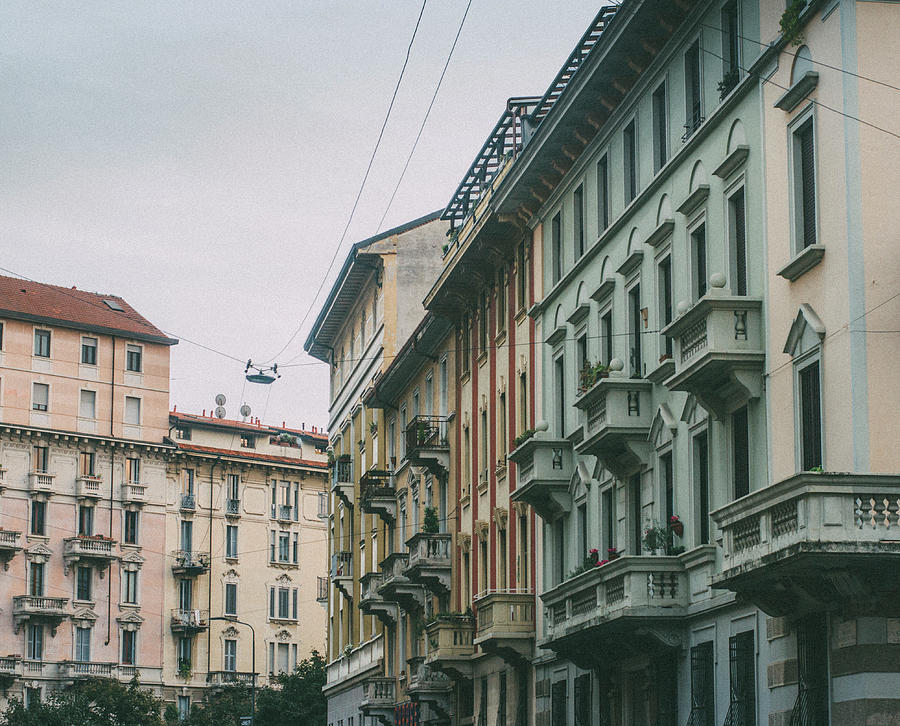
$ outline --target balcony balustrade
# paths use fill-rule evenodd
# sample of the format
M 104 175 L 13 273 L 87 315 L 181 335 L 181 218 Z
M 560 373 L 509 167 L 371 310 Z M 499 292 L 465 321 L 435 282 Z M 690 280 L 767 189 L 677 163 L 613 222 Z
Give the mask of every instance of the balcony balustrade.
M 211 688 L 216 689 L 234 685 L 251 686 L 254 680 L 254 673 L 250 672 L 226 671 L 210 671 L 207 675 L 207 682 Z
M 29 472 L 29 482 L 31 491 L 35 493 L 41 493 L 52 494 L 54 491 L 54 482 L 55 474 L 47 472 Z
M 294 521 L 294 511 L 291 505 L 277 505 L 276 514 L 277 521 L 282 524 L 288 524 Z
M 359 607 L 363 612 L 374 615 L 386 625 L 395 624 L 398 618 L 398 604 L 387 599 L 378 591 L 383 581 L 383 572 L 377 571 L 368 573 L 360 578 L 360 598 Z
M 765 355 L 762 330 L 762 299 L 743 296 L 731 296 L 724 288 L 724 279 L 713 274 L 709 292 L 662 330 L 663 334 L 672 338 L 674 343 L 675 373 L 664 383 L 668 389 L 691 392 L 704 407 L 720 419 L 736 406 L 760 395 Z
M 360 502 L 362 511 L 380 516 L 390 527 L 396 519 L 397 509 L 396 493 L 393 475 L 389 472 L 376 469 L 370 469 L 360 479 Z
M 404 611 L 411 612 L 424 609 L 425 595 L 424 589 L 421 585 L 414 583 L 407 577 L 406 572 L 408 565 L 408 554 L 397 552 L 389 555 L 379 564 L 383 574 L 383 580 L 378 592 L 387 600 L 397 602 Z
M 749 494 L 711 513 L 723 535 L 723 566 L 721 574 L 714 578 L 714 586 L 731 589 L 773 616 L 834 608 L 844 611 L 869 610 L 893 617 L 900 615 L 900 580 L 886 575 L 900 566 L 900 476 L 888 475 L 834 474 L 801 473 Z
M 22 675 L 22 670 L 21 666 L 22 660 L 21 656 L 15 655 L 10 656 L 0 657 L 0 675 L 13 676 L 13 677 Z
M 452 536 L 448 533 L 427 533 L 421 532 L 414 535 L 407 541 L 408 551 L 408 561 L 405 575 L 412 581 L 423 585 L 434 594 L 441 595 L 449 592 L 451 584 L 451 546 Z
M 180 576 L 194 577 L 202 575 L 209 571 L 210 561 L 208 553 L 197 552 L 186 550 L 177 550 L 172 553 L 173 561 L 172 568 L 173 574 Z
M 352 553 L 348 551 L 341 551 L 332 554 L 331 573 L 331 578 L 333 583 L 344 595 L 347 599 L 352 599 L 353 595 L 353 560 Z
M 76 478 L 76 496 L 80 498 L 86 498 L 99 499 L 102 495 L 101 489 L 102 477 L 98 475 L 82 475 Z
M 196 502 L 194 494 L 186 494 L 184 493 L 180 495 L 180 509 L 184 512 L 192 512 L 196 510 Z
M 47 676 L 50 669 L 50 663 L 38 660 L 23 659 L 21 665 L 22 674 L 24 678 L 35 678 Z
M 23 623 L 27 622 L 44 623 L 49 624 L 54 635 L 60 622 L 68 616 L 67 608 L 68 598 L 21 595 L 13 597 L 13 615 L 15 632 L 18 633 Z
M 226 500 L 225 513 L 226 517 L 232 518 L 241 517 L 241 499 L 232 499 L 230 498 Z
M 0 560 L 2 560 L 4 570 L 8 570 L 9 566 L 9 561 L 24 547 L 20 543 L 21 532 L 17 531 L 0 529 Z
M 73 566 L 80 562 L 87 563 L 98 569 L 99 575 L 103 578 L 105 570 L 111 562 L 118 559 L 115 551 L 116 541 L 99 535 L 93 536 L 78 536 L 65 539 L 63 555 L 65 575 Z
M 434 620 L 426 625 L 427 650 L 424 661 L 433 668 L 440 670 L 456 678 L 470 678 L 472 673 L 472 657 L 474 653 L 474 615 L 438 615 Z
M 124 482 L 122 485 L 122 498 L 123 502 L 133 504 L 142 504 L 146 502 L 146 494 L 147 486 L 138 482 Z
M 64 679 L 69 679 L 95 677 L 111 678 L 116 676 L 117 664 L 100 662 L 84 661 L 66 660 L 58 663 L 58 672 L 60 677 Z
M 177 634 L 192 635 L 207 629 L 209 624 L 209 612 L 205 610 L 176 608 L 171 610 L 171 619 L 170 623 L 172 632 Z
M 393 723 L 394 709 L 396 701 L 396 684 L 394 678 L 382 677 L 370 677 L 362 681 L 363 695 L 360 704 L 360 709 L 364 715 L 386 723 Z
M 331 491 L 339 497 L 346 507 L 354 507 L 355 494 L 355 489 L 353 473 L 353 462 L 348 455 L 342 455 L 335 460 L 332 466 L 332 482 Z
M 567 440 L 545 438 L 539 432 L 519 445 L 509 456 L 509 460 L 515 463 L 517 468 L 517 487 L 510 497 L 514 501 L 522 501 L 531 505 L 539 516 L 548 521 L 571 509 L 569 486 L 575 466 L 571 443 Z
M 326 666 L 326 689 L 334 686 L 351 678 L 355 678 L 362 673 L 382 667 L 384 652 L 384 642 L 382 634 L 377 636 L 352 649 L 349 655 L 339 657 Z
M 496 654 L 511 664 L 519 665 L 532 656 L 535 622 L 534 610 L 535 606 L 534 595 L 531 591 L 511 590 L 497 590 L 484 593 L 477 596 L 474 601 L 476 609 L 476 630 L 473 642 L 487 652 Z
M 453 687 L 451 679 L 447 674 L 433 668 L 426 662 L 424 656 L 419 655 L 407 658 L 408 676 L 406 692 L 412 700 L 428 706 L 441 721 L 451 721 L 453 712 Z
M 436 416 L 416 415 L 410 422 L 405 430 L 406 456 L 412 465 L 425 467 L 436 476 L 449 471 L 450 460 L 449 437 L 449 417 L 443 416 Z
M 650 447 L 648 437 L 653 415 L 651 395 L 653 383 L 644 379 L 629 379 L 614 371 L 610 376 L 599 380 L 574 403 L 580 409 L 584 435 L 576 450 L 579 454 L 597 456 L 606 468 L 619 478 L 623 478 L 637 469 L 648 460 Z

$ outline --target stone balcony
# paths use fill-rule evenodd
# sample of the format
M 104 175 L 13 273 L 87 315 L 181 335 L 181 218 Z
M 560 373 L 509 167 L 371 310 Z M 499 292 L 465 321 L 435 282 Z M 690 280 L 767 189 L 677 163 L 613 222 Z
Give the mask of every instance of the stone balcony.
M 449 432 L 449 416 L 433 416 L 419 415 L 412 418 L 405 431 L 406 447 L 406 457 L 412 465 L 424 467 L 435 475 L 440 475 L 449 471 L 450 461 Z
M 326 685 L 323 690 L 327 691 L 339 685 L 364 673 L 372 673 L 383 670 L 384 642 L 383 636 L 380 634 L 352 649 L 348 655 L 341 655 L 326 666 Z
M 355 499 L 355 487 L 353 475 L 353 461 L 348 457 L 342 456 L 335 460 L 332 466 L 332 478 L 331 491 L 348 507 L 353 507 Z
M 254 673 L 250 672 L 226 671 L 210 671 L 207 675 L 207 684 L 213 689 L 217 690 L 229 686 L 237 685 L 242 686 L 251 686 L 254 681 Z
M 54 493 L 54 482 L 55 474 L 47 472 L 29 472 L 28 476 L 31 493 L 50 494 Z
M 451 584 L 451 570 L 452 566 L 451 553 L 452 534 L 446 533 L 427 533 L 421 532 L 414 535 L 407 541 L 408 553 L 408 561 L 405 574 L 411 581 L 424 585 L 428 590 L 437 595 L 449 593 Z
M 359 609 L 368 614 L 375 615 L 384 625 L 393 625 L 397 621 L 399 614 L 398 603 L 386 599 L 379 591 L 383 581 L 383 572 L 378 571 L 365 574 L 360 579 L 360 592 Z
M 17 531 L 0 529 L 0 560 L 2 560 L 4 570 L 8 570 L 9 566 L 9 562 L 17 553 L 23 549 L 23 545 L 20 544 L 21 532 Z
M 891 617 L 900 616 L 900 582 L 890 574 L 900 565 L 900 475 L 819 474 L 807 472 L 795 475 L 747 495 L 711 513 L 723 536 L 723 569 L 713 582 L 718 587 L 730 589 L 773 616 L 835 608 L 844 612 L 872 610 Z
M 397 552 L 389 555 L 379 564 L 383 574 L 383 580 L 378 590 L 385 599 L 397 602 L 404 611 L 411 612 L 423 609 L 425 601 L 425 594 L 422 586 L 411 581 L 405 574 L 408 566 L 408 554 Z
M 99 574 L 102 579 L 105 571 L 111 562 L 118 559 L 115 549 L 116 541 L 102 536 L 77 536 L 64 539 L 64 546 L 63 557 L 65 574 L 68 574 L 71 568 L 80 563 L 88 564 L 98 569 Z
M 0 657 L 0 676 L 20 677 L 22 674 L 22 657 L 18 655 L 9 655 L 11 656 Z
M 425 661 L 424 656 L 419 655 L 407 658 L 408 674 L 406 692 L 410 699 L 421 704 L 426 704 L 441 721 L 451 721 L 454 711 L 453 683 L 447 674 L 435 669 Z
M 13 616 L 15 632 L 18 633 L 23 623 L 29 622 L 49 624 L 54 635 L 60 622 L 68 616 L 67 608 L 68 598 L 21 595 L 13 597 Z
M 608 377 L 602 378 L 576 400 L 575 406 L 581 410 L 580 416 L 583 428 L 583 438 L 576 448 L 578 454 L 596 456 L 609 471 L 619 478 L 624 478 L 648 461 L 650 448 L 648 437 L 654 412 L 652 405 L 652 382 L 648 380 L 627 378 L 619 372 L 614 372 Z
M 470 678 L 472 673 L 472 657 L 474 653 L 474 615 L 438 615 L 435 619 L 426 625 L 427 650 L 424 661 L 434 668 L 444 672 L 455 678 Z
M 709 292 L 662 330 L 663 334 L 672 338 L 674 343 L 675 372 L 665 383 L 666 388 L 692 393 L 705 408 L 720 418 L 737 406 L 760 395 L 765 358 L 762 325 L 762 300 L 758 298 L 730 295 L 724 288 L 724 279 L 713 274 Z
M 147 486 L 139 482 L 124 482 L 121 489 L 122 501 L 127 504 L 134 504 L 141 505 L 146 502 Z
M 391 527 L 395 521 L 397 513 L 397 505 L 394 478 L 390 472 L 376 469 L 371 469 L 360 477 L 360 506 L 364 512 L 377 515 Z
M 476 596 L 474 603 L 476 610 L 476 629 L 473 644 L 479 646 L 486 652 L 496 654 L 511 664 L 518 665 L 532 658 L 535 624 L 535 602 L 533 593 L 514 590 L 497 590 L 484 593 Z
M 396 701 L 396 683 L 394 679 L 389 677 L 369 677 L 362 681 L 363 695 L 359 707 L 364 715 L 382 722 L 393 724 L 394 708 Z
M 623 556 L 604 565 L 593 568 L 566 581 L 541 595 L 546 613 L 542 646 L 553 650 L 587 668 L 597 653 L 620 647 L 649 649 L 661 645 L 677 645 L 677 632 L 672 626 L 681 622 L 687 611 L 690 593 L 688 574 L 681 556 L 646 555 L 642 556 Z
M 175 608 L 171 610 L 171 617 L 170 624 L 172 632 L 177 634 L 190 636 L 203 631 L 207 629 L 209 625 L 209 614 L 207 610 Z
M 102 477 L 98 475 L 81 475 L 76 478 L 76 496 L 80 498 L 93 499 L 99 499 L 102 495 Z
M 202 575 L 208 572 L 210 567 L 210 561 L 208 553 L 199 552 L 184 550 L 177 550 L 172 553 L 172 571 L 174 575 L 185 577 L 194 577 Z
M 72 680 L 78 678 L 98 677 L 103 678 L 116 678 L 117 664 L 113 663 L 86 661 L 65 660 L 58 663 L 58 673 L 61 679 Z
M 348 599 L 353 599 L 353 561 L 352 552 L 346 551 L 332 553 L 331 572 L 331 578 L 332 582 L 343 594 Z
M 519 445 L 509 456 L 509 460 L 516 464 L 517 472 L 517 487 L 510 497 L 514 501 L 521 501 L 531 505 L 539 516 L 548 521 L 555 519 L 559 514 L 569 511 L 571 507 L 570 482 L 575 470 L 575 464 L 571 443 L 567 440 L 545 438 L 539 432 Z

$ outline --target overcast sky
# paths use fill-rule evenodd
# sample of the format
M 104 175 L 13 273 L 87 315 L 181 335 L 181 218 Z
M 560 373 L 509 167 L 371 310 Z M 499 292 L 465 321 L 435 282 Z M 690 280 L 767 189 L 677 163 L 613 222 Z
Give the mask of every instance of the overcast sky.
M 4 2 L 0 13 L 0 266 L 36 280 L 121 295 L 161 329 L 243 359 L 268 360 L 286 343 L 310 303 L 344 227 L 388 105 L 421 4 L 418 0 L 237 2 Z M 542 94 L 600 6 L 592 2 L 475 0 L 420 144 L 384 225 L 385 229 L 443 207 L 503 109 L 508 96 Z M 171 403 L 188 412 L 212 408 L 215 393 L 226 393 L 228 414 L 235 417 L 242 397 L 264 421 L 326 425 L 328 398 L 327 366 L 317 364 L 285 369 L 283 378 L 270 387 L 244 384 L 242 365 L 183 341 L 172 350 Z M 336 269 L 352 243 L 375 233 L 432 94 L 466 4 L 461 0 L 429 0 L 395 107 Z M 311 362 L 301 351 L 309 323 L 278 361 Z

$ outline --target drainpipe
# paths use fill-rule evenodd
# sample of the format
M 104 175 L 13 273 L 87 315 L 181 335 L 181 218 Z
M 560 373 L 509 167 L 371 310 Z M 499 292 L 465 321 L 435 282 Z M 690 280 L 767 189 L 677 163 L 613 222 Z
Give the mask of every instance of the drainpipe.
M 112 335 L 112 353 L 110 383 L 111 398 L 110 405 L 110 428 L 109 433 L 110 437 L 114 437 L 114 412 L 115 390 L 115 364 L 116 338 Z M 110 540 L 112 537 L 113 501 L 114 471 L 114 448 L 111 441 L 110 452 L 110 479 L 109 534 Z M 106 641 L 104 645 L 108 646 L 111 640 L 111 617 L 112 595 L 112 565 L 110 562 L 108 577 L 107 629 Z
M 210 486 L 209 509 L 208 521 L 209 543 L 209 566 L 207 596 L 207 609 L 210 617 L 212 616 L 211 609 L 211 590 L 213 559 L 213 473 L 216 466 L 222 461 L 220 457 L 212 461 L 210 472 Z M 211 659 L 211 628 L 207 628 L 207 678 L 210 671 Z

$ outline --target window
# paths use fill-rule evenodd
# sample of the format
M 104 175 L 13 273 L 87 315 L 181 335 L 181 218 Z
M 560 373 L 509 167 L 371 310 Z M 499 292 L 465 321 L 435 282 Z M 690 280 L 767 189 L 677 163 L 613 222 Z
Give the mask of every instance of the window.
M 496 326 L 498 333 L 506 329 L 507 305 L 507 295 L 506 272 L 504 268 L 501 268 L 498 274 L 497 293 L 497 299 Z
M 232 672 L 236 670 L 237 642 L 235 639 L 224 639 L 224 671 Z
M 720 97 L 724 98 L 738 82 L 740 70 L 739 15 L 737 1 L 732 0 L 723 6 L 721 13 L 723 76 L 720 88 Z
M 586 503 L 582 503 L 577 508 L 577 525 L 578 549 L 579 555 L 576 559 L 576 562 L 579 562 L 588 555 L 588 531 L 587 508 Z
M 665 164 L 668 159 L 668 129 L 666 84 L 662 83 L 657 87 L 652 96 L 653 138 L 654 162 L 654 172 L 658 172 Z
M 271 587 L 269 593 L 269 617 L 275 619 L 291 619 L 296 620 L 298 617 L 298 592 L 297 588 Z
M 50 357 L 50 349 L 51 335 L 50 331 L 44 330 L 34 330 L 34 356 L 48 358 Z
M 555 284 L 561 279 L 563 263 L 562 257 L 561 238 L 561 213 L 557 213 L 553 218 L 551 224 L 551 252 L 552 258 L 551 262 L 552 266 L 552 283 Z
M 822 433 L 820 367 L 820 361 L 816 360 L 798 370 L 799 396 L 800 447 L 802 470 L 809 471 L 822 467 L 823 463 L 822 446 Z
M 470 482 L 469 479 L 472 471 L 471 464 L 471 443 L 470 430 L 467 426 L 464 430 L 464 439 L 463 443 L 464 457 L 464 465 L 462 478 L 464 483 L 464 488 L 469 489 L 464 482 Z
M 814 134 L 813 118 L 811 114 L 793 133 L 793 167 L 795 248 L 798 252 L 817 242 L 816 221 L 815 139 Z
M 79 505 L 78 510 L 78 535 L 86 537 L 93 536 L 94 512 L 94 506 Z
M 628 291 L 629 311 L 629 328 L 630 348 L 629 355 L 631 377 L 643 377 L 642 338 L 643 316 L 641 306 L 641 296 L 640 285 L 636 284 Z
M 638 176 L 635 120 L 633 118 L 623 131 L 623 161 L 625 192 L 625 202 L 626 206 L 637 196 L 638 184 L 637 176 Z
M 668 526 L 672 516 L 675 514 L 674 503 L 674 476 L 673 457 L 671 451 L 659 456 L 660 476 L 660 487 L 664 505 L 664 526 Z
M 527 301 L 527 280 L 526 257 L 526 246 L 523 241 L 517 248 L 517 262 L 516 266 L 517 284 L 517 303 L 520 310 L 525 308 Z
M 670 255 L 667 255 L 658 262 L 657 271 L 658 297 L 660 328 L 664 327 L 673 321 L 672 261 Z M 661 356 L 671 357 L 673 353 L 673 342 L 670 336 L 660 335 Z
M 79 456 L 79 472 L 80 476 L 95 476 L 95 462 L 96 458 L 94 452 L 81 452 Z
M 700 224 L 691 231 L 690 238 L 693 292 L 693 301 L 697 301 L 705 295 L 707 290 L 707 253 L 705 224 Z
M 2 322 L 0 322 L 0 350 L 2 350 L 3 346 L 3 333 L 4 327 Z
M 709 475 L 708 432 L 705 430 L 693 437 L 693 456 L 695 496 L 698 503 L 699 525 L 699 533 L 700 544 L 710 544 L 710 520 L 709 516 L 710 508 Z
M 487 704 L 488 696 L 487 677 L 482 677 L 480 683 L 480 694 L 479 709 L 478 726 L 487 725 Z
M 588 352 L 587 335 L 584 331 L 576 340 L 576 381 L 580 384 L 581 380 L 580 375 L 587 365 L 588 361 Z
M 237 558 L 238 554 L 238 528 L 234 525 L 226 525 L 226 558 Z
M 123 583 L 123 599 L 124 603 L 134 605 L 138 604 L 138 572 L 134 570 L 127 570 L 122 573 Z
M 560 438 L 565 438 L 565 416 L 566 412 L 565 391 L 565 367 L 564 356 L 562 354 L 554 360 L 554 391 L 556 402 L 555 420 L 557 437 Z
M 187 720 L 190 714 L 190 696 L 177 695 L 177 701 L 178 717 L 181 722 Z M 187 658 L 188 662 L 191 659 Z
M 715 691 L 713 641 L 708 641 L 692 647 L 690 653 L 691 681 L 691 709 L 689 723 L 696 726 L 715 726 Z
M 140 483 L 141 479 L 141 459 L 134 457 L 130 457 L 125 459 L 125 466 L 126 482 L 131 483 Z
M 283 562 L 290 562 L 290 532 L 278 532 L 278 561 Z
M 488 459 L 488 442 L 490 437 L 488 427 L 488 413 L 486 409 L 481 411 L 479 437 L 481 445 L 480 450 L 480 467 L 483 471 L 483 476 L 486 484 L 487 476 L 487 472 L 489 464 Z
M 565 534 L 564 521 L 560 519 L 551 524 L 554 540 L 553 545 L 553 581 L 557 584 L 562 583 L 565 578 Z
M 740 498 L 750 493 L 750 465 L 748 408 L 744 406 L 736 410 L 731 417 L 733 486 L 734 498 Z
M 567 709 L 567 680 L 560 680 L 551 684 L 551 726 L 568 726 Z
M 180 637 L 178 643 L 178 659 L 179 665 L 185 664 L 190 667 L 192 659 L 192 639 L 188 637 Z M 184 698 L 189 702 L 188 697 L 179 697 Z
M 124 665 L 136 665 L 136 648 L 137 632 L 132 630 L 123 630 L 121 634 L 122 649 L 121 662 Z
M 79 413 L 79 417 L 86 419 L 96 419 L 96 392 L 91 390 L 80 390 Z
M 575 677 L 574 682 L 575 726 L 592 726 L 591 705 L 591 675 L 588 673 Z
M 636 474 L 629 478 L 628 490 L 630 507 L 631 533 L 632 538 L 631 547 L 632 554 L 637 555 L 641 554 L 642 550 L 642 508 L 641 485 L 641 474 Z
M 529 581 L 529 563 L 530 565 L 529 550 L 528 521 L 527 515 L 520 515 L 518 521 L 518 525 L 519 545 L 518 549 L 519 557 L 518 580 L 518 586 L 524 590 L 527 590 Z
M 604 543 L 608 551 L 616 548 L 616 525 L 615 500 L 615 493 L 612 484 L 602 492 L 601 501 L 603 520 Z
M 27 629 L 26 658 L 30 660 L 42 661 L 43 649 L 43 625 L 39 624 L 28 624 Z
M 224 611 L 225 615 L 233 616 L 237 615 L 237 583 L 225 583 L 225 594 Z
M 498 711 L 497 719 L 496 723 L 499 725 L 507 723 L 507 675 L 505 671 L 502 671 L 499 675 Z
M 479 356 L 485 354 L 488 348 L 489 342 L 489 299 L 487 293 L 483 293 L 481 297 L 479 317 Z
M 81 352 L 81 363 L 85 365 L 97 365 L 97 338 L 89 337 L 84 337 L 80 340 L 82 341 Z
M 193 495 L 194 491 L 194 485 L 195 473 L 193 468 L 186 468 L 182 470 L 182 493 L 184 494 Z
M 240 497 L 240 475 L 236 474 L 228 474 L 227 479 L 227 497 L 231 500 L 238 500 Z
M 807 724 L 829 724 L 828 630 L 824 612 L 806 616 L 795 624 L 797 639 L 798 699 L 791 721 L 796 723 Z M 805 706 L 805 713 L 801 715 L 801 709 Z M 796 716 L 802 716 L 795 721 Z
M 31 535 L 45 535 L 46 531 L 45 523 L 46 503 L 42 501 L 34 500 L 31 507 Z
M 75 630 L 75 661 L 90 662 L 91 658 L 90 638 L 92 629 L 88 628 L 77 627 Z
M 608 163 L 607 156 L 604 154 L 599 160 L 597 164 L 598 213 L 599 232 L 603 232 L 609 225 L 610 218 L 609 199 L 609 186 Z
M 507 451 L 508 434 L 507 429 L 507 419 L 506 396 L 505 392 L 499 395 L 497 414 L 498 426 L 498 431 L 497 452 L 501 460 L 505 459 Z
M 41 383 L 33 383 L 33 396 L 32 409 L 36 411 L 47 412 L 49 407 L 49 385 Z
M 702 112 L 700 49 L 700 43 L 699 38 L 690 46 L 685 54 L 684 61 L 686 92 L 686 104 L 685 133 L 682 140 L 687 140 L 701 124 L 703 120 Z
M 188 552 L 192 552 L 192 522 L 188 520 L 182 520 L 180 523 L 180 540 L 181 550 Z
M 528 387 L 527 372 L 522 372 L 519 376 L 519 432 L 522 433 L 528 429 Z
M 92 601 L 92 567 L 78 566 L 76 573 L 76 599 L 80 601 Z
M 612 311 L 611 309 L 600 315 L 601 343 L 602 348 L 601 357 L 605 365 L 609 365 L 614 355 L 614 338 L 612 316 Z
M 278 643 L 278 669 L 279 673 L 287 673 L 290 671 L 289 650 L 290 643 Z
M 498 538 L 497 567 L 498 571 L 497 576 L 498 583 L 501 590 L 505 590 L 507 586 L 507 533 L 504 528 L 498 531 Z
M 256 437 L 251 434 L 243 433 L 240 439 L 240 447 L 253 449 L 255 446 Z
M 754 633 L 751 629 L 729 637 L 730 706 L 724 723 L 736 726 L 750 726 L 756 723 L 755 700 L 755 658 Z
M 124 533 L 123 540 L 125 544 L 138 544 L 138 530 L 139 512 L 126 510 L 124 513 Z
M 38 473 L 48 473 L 49 465 L 49 447 L 43 446 L 35 446 L 33 450 L 34 458 L 34 471 Z
M 584 215 L 583 192 L 583 187 L 579 186 L 574 192 L 573 196 L 574 216 L 574 240 L 575 260 L 579 259 L 584 253 Z
M 470 369 L 471 349 L 471 326 L 469 314 L 465 314 L 462 319 L 460 335 L 461 368 L 463 373 L 467 373 Z
M 25 687 L 23 690 L 25 708 L 29 708 L 41 702 L 42 690 L 40 687 Z
M 191 428 L 181 425 L 175 428 L 175 435 L 177 439 L 186 440 L 191 440 Z
M 130 372 L 142 373 L 142 346 L 129 344 L 126 347 L 126 370 Z
M 448 367 L 447 358 L 445 357 L 440 360 L 439 373 L 439 414 L 446 417 L 448 413 Z
M 186 611 L 192 609 L 192 581 L 186 578 L 179 580 L 179 608 Z
M 746 242 L 746 226 L 744 188 L 742 187 L 728 198 L 728 222 L 729 228 L 732 283 L 732 292 L 737 295 L 747 295 L 747 265 Z
M 126 425 L 139 426 L 141 422 L 141 399 L 135 397 L 125 396 L 125 414 L 124 421 Z
M 479 563 L 480 571 L 480 591 L 486 593 L 487 591 L 489 579 L 488 574 L 488 545 L 486 540 L 480 538 L 480 544 L 479 548 L 480 554 L 480 559 Z

